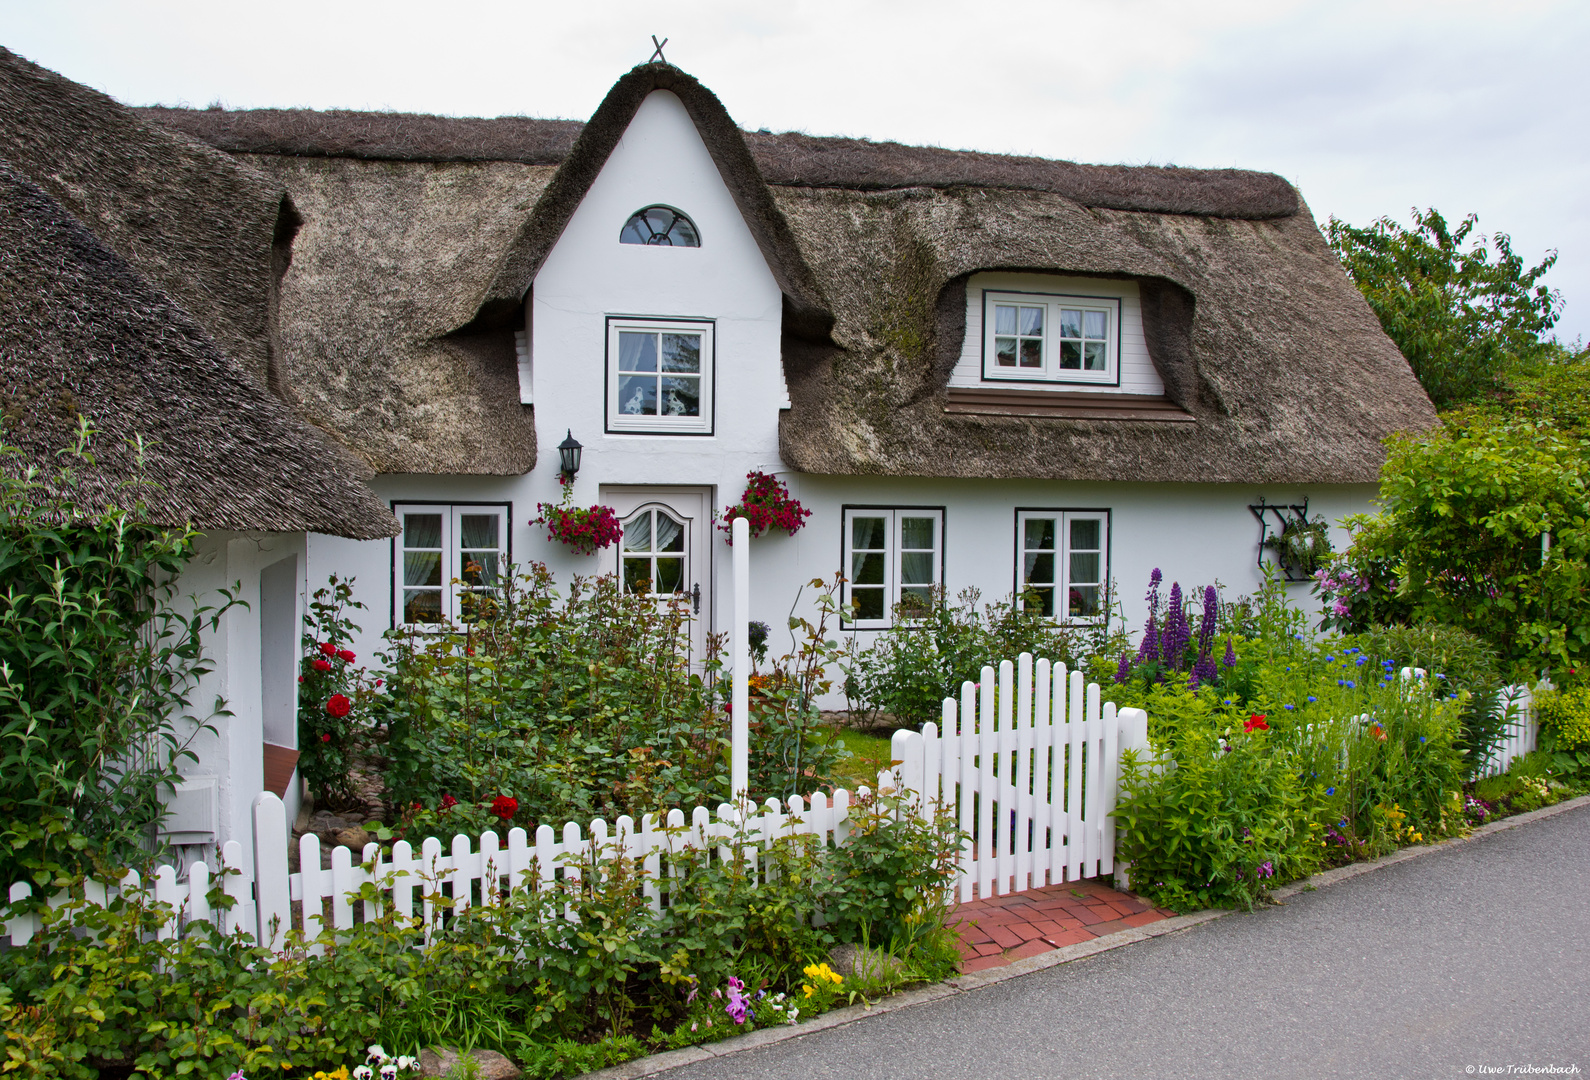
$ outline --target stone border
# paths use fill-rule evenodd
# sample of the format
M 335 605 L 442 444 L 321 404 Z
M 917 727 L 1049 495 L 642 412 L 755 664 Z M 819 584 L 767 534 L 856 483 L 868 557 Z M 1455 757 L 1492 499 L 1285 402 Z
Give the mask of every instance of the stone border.
M 584 1080 L 634 1080 L 672 1069 L 843 1026 L 873 1015 L 880 1015 L 935 1001 L 1211 921 L 1237 913 L 1231 909 L 1208 909 L 1191 914 L 1172 917 L 1138 928 L 1130 928 L 1034 956 L 897 994 L 870 1006 L 859 1005 L 833 1010 L 809 1022 L 763 1029 L 717 1042 L 651 1055 L 585 1075 Z M 1281 900 L 1455 846 L 1470 843 L 1531 822 L 1590 805 L 1590 794 L 1481 826 L 1465 836 L 1449 838 L 1433 844 L 1404 848 L 1372 861 L 1347 864 L 1273 890 L 1272 897 Z

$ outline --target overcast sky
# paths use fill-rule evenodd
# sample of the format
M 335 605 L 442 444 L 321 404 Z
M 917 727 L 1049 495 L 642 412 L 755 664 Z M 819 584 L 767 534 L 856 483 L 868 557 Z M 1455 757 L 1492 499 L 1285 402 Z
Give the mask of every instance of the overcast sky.
M 1531 266 L 1553 247 L 1561 258 L 1548 279 L 1568 302 L 1556 332 L 1568 341 L 1590 332 L 1590 3 L 1521 0 L 1492 2 L 1119 0 L 1111 3 L 780 0 L 776 2 L 387 2 L 171 0 L 100 2 L 0 0 L 0 45 L 128 103 L 381 109 L 487 116 L 510 114 L 585 119 L 618 75 L 650 56 L 650 34 L 669 38 L 665 57 L 713 88 L 741 127 L 845 135 L 1085 161 L 1244 167 L 1276 171 L 1298 185 L 1321 223 L 1331 214 L 1357 224 L 1431 205 L 1452 218 L 1477 212 L 1480 230 L 1506 232 Z

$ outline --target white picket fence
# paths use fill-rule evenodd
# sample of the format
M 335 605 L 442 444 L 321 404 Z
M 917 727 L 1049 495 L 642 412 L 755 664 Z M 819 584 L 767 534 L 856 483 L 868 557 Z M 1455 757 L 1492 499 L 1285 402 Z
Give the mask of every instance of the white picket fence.
M 925 813 L 936 807 L 953 808 L 960 829 L 967 834 L 959 860 L 957 890 L 961 901 L 1007 894 L 1114 872 L 1115 811 L 1122 753 L 1128 749 L 1148 750 L 1147 713 L 1103 702 L 1098 684 L 1084 685 L 1082 674 L 1023 652 L 1016 661 L 983 668 L 980 683 L 963 683 L 960 700 L 944 699 L 941 724 L 927 723 L 921 733 L 896 732 L 892 752 L 901 787 L 923 793 Z
M 1516 711 L 1517 717 L 1491 758 L 1477 771 L 1480 777 L 1496 776 L 1506 772 L 1515 759 L 1536 749 L 1539 730 L 1539 719 L 1533 704 L 1533 694 L 1527 686 L 1513 685 L 1504 688 L 1498 710 L 1503 712 L 1510 706 Z
M 638 825 L 630 818 L 536 829 L 533 841 L 523 828 L 510 829 L 505 846 L 495 833 L 454 837 L 448 849 L 431 837 L 416 850 L 401 840 L 387 852 L 373 842 L 357 853 L 344 846 L 332 848 L 329 869 L 322 868 L 321 841 L 312 833 L 299 838 L 300 872 L 289 873 L 287 825 L 282 801 L 268 791 L 255 798 L 252 860 L 236 840 L 221 847 L 222 889 L 234 902 L 228 909 L 211 910 L 212 869 L 200 861 L 182 879 L 170 866 L 158 866 L 149 886 L 134 872 L 118 884 L 89 883 L 87 899 L 100 904 L 147 889 L 173 911 L 161 937 L 201 919 L 279 949 L 295 924 L 314 937 L 323 927 L 339 931 L 378 917 L 389 904 L 402 916 L 419 918 L 427 937 L 439 928 L 447 906 L 456 911 L 501 895 L 504 890 L 578 877 L 582 867 L 627 856 L 638 861 L 645 895 L 655 910 L 663 902 L 663 878 L 679 872 L 672 858 L 690 849 L 730 859 L 736 836 L 757 874 L 759 853 L 776 837 L 810 835 L 836 847 L 851 833 L 852 795 L 841 788 L 830 799 L 823 794 L 768 801 L 744 817 L 730 804 L 669 813 L 663 821 L 647 814 Z M 942 725 L 928 723 L 922 732 L 896 732 L 892 747 L 895 766 L 878 774 L 880 788 L 920 792 L 923 815 L 946 807 L 969 838 L 960 852 L 956 890 L 962 900 L 1010 893 L 1114 871 L 1114 813 L 1122 750 L 1147 747 L 1147 714 L 1101 702 L 1098 684 L 1084 686 L 1082 674 L 1026 654 L 983 671 L 981 684 L 963 684 L 960 703 L 945 699 Z M 26 944 L 40 928 L 36 914 L 12 916 L 4 927 L 14 945 Z M 9 889 L 13 903 L 31 897 L 31 886 L 20 882 Z
M 210 869 L 200 861 L 181 880 L 170 866 L 159 866 L 153 877 L 152 899 L 169 905 L 173 914 L 157 935 L 168 938 L 196 919 L 214 923 L 226 933 L 238 929 L 278 950 L 295 920 L 314 937 L 324 925 L 333 930 L 351 930 L 358 914 L 369 922 L 390 903 L 401 917 L 419 917 L 427 939 L 440 927 L 446 905 L 456 912 L 502 894 L 503 889 L 545 885 L 557 877 L 578 879 L 582 866 L 628 856 L 639 861 L 645 895 L 655 910 L 662 902 L 661 878 L 680 872 L 670 858 L 694 849 L 728 860 L 737 837 L 753 874 L 762 872 L 758 855 L 771 840 L 788 836 L 816 835 L 825 846 L 842 844 L 850 833 L 852 795 L 842 788 L 830 799 L 821 793 L 790 799 L 787 806 L 772 798 L 743 820 L 734 805 L 721 804 L 715 816 L 698 806 L 687 820 L 682 810 L 671 810 L 663 822 L 647 814 L 638 827 L 625 815 L 611 828 L 602 819 L 592 821 L 587 835 L 576 822 L 567 823 L 559 834 L 547 824 L 537 828 L 533 844 L 523 828 L 510 829 L 505 847 L 494 832 L 486 832 L 474 844 L 468 836 L 455 835 L 446 854 L 438 838 L 426 838 L 417 854 L 405 840 L 395 843 L 388 854 L 372 842 L 357 856 L 346 846 L 332 848 L 330 869 L 322 868 L 320 839 L 312 833 L 300 837 L 300 872 L 289 874 L 285 812 L 281 800 L 269 792 L 257 796 L 253 809 L 256 877 L 236 840 L 222 846 L 221 862 L 238 873 L 223 873 L 223 891 L 236 902 L 228 909 L 213 911 L 207 899 L 213 881 Z M 87 900 L 100 905 L 146 888 L 134 871 L 118 886 L 89 882 Z M 40 928 L 38 915 L 26 913 L 13 916 L 4 926 L 14 946 L 28 943 Z M 28 883 L 12 884 L 8 898 L 15 903 L 33 895 Z M 377 899 L 358 899 L 371 886 Z M 50 898 L 55 907 L 68 902 L 62 895 Z M 879 774 L 880 783 L 894 783 L 888 772 Z

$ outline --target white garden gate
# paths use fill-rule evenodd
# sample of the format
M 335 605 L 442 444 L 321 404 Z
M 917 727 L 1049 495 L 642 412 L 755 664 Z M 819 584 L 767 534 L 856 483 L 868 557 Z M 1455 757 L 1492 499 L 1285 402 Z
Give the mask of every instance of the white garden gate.
M 998 671 L 984 666 L 979 684 L 963 683 L 960 700 L 944 699 L 941 724 L 927 723 L 921 732 L 896 732 L 892 752 L 901 786 L 923 793 L 923 813 L 952 807 L 960 829 L 969 835 L 960 855 L 957 888 L 960 901 L 1018 892 L 1114 871 L 1115 813 L 1122 752 L 1148 749 L 1147 716 L 1143 710 L 1102 703 L 1099 684 L 1084 685 L 1083 674 L 1022 652 L 1015 663 L 1003 660 Z

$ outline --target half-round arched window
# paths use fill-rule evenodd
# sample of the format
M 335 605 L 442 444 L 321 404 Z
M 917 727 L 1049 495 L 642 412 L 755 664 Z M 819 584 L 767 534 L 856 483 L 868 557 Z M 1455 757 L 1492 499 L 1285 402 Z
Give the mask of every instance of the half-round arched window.
M 620 242 L 627 244 L 700 247 L 699 234 L 693 221 L 681 211 L 664 205 L 652 205 L 639 210 L 628 219 L 621 232 Z

